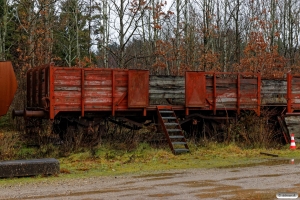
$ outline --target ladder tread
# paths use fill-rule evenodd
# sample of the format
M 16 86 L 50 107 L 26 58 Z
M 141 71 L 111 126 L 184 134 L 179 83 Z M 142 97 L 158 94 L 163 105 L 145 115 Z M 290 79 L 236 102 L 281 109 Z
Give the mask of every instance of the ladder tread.
M 181 129 L 167 129 L 168 132 L 181 132 Z
M 181 126 L 180 125 L 177 119 L 175 112 L 173 111 L 171 106 L 166 106 L 160 105 L 162 106 L 157 106 L 157 112 L 160 122 L 161 125 L 167 138 L 169 145 L 173 154 L 183 153 L 190 152 L 185 138 L 182 132 Z M 184 145 L 184 147 L 178 148 L 179 146 L 177 145 Z M 174 133 L 172 135 L 168 134 L 170 133 Z
M 173 145 L 184 145 L 188 143 L 185 142 L 172 142 Z
M 181 135 L 172 135 L 174 136 L 169 136 L 170 139 L 181 139 L 185 137 Z
M 191 151 L 188 149 L 174 149 L 175 154 L 178 153 L 185 153 Z
M 167 126 L 176 126 L 180 124 L 173 122 L 175 123 L 170 122 L 169 124 L 168 122 L 164 124 Z
M 176 119 L 176 117 L 162 117 L 162 119 Z
M 173 113 L 175 113 L 173 111 L 169 110 L 160 110 L 159 112 L 164 114 Z

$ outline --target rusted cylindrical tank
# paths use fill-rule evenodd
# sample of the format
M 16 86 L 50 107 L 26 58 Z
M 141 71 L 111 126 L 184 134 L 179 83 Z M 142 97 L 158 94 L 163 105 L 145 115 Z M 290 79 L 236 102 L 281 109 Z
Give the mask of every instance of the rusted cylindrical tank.
M 0 61 L 0 116 L 5 115 L 7 112 L 13 100 L 15 93 L 17 89 L 17 83 L 15 75 L 11 62 L 7 61 L 3 62 L 4 61 Z

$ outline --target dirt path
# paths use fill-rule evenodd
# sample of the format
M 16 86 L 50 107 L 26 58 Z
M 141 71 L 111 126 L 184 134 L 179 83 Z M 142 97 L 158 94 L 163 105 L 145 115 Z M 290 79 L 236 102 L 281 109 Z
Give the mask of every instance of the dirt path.
M 127 200 L 138 199 L 214 199 L 276 199 L 276 193 L 281 192 L 297 192 L 300 196 L 300 164 L 291 164 L 287 162 L 283 164 L 279 162 L 271 165 L 261 165 L 248 167 L 213 169 L 203 169 L 177 170 L 145 175 L 141 175 L 106 177 L 101 177 L 67 180 L 60 182 L 55 182 L 31 183 L 26 185 L 10 186 L 0 187 L 0 199 L 56 199 L 78 199 L 82 200 L 97 199 L 123 199 Z

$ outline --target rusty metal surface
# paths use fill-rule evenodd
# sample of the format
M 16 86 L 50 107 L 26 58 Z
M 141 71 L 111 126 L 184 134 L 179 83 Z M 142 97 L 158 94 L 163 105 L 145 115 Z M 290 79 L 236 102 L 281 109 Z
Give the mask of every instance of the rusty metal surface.
M 128 107 L 131 108 L 144 108 L 148 106 L 149 104 L 149 71 L 143 70 L 130 70 L 128 76 L 129 76 L 128 81 Z
M 13 68 L 11 62 L 0 62 L 0 116 L 4 115 L 6 114 L 13 99 L 16 91 L 17 89 L 17 83 Z
M 205 72 L 186 72 L 185 92 L 185 101 L 186 107 L 204 107 L 206 104 L 206 83 Z
M 26 160 L 22 160 L 4 161 L 0 162 L 0 176 L 1 178 L 6 177 L 14 177 L 29 176 L 44 175 L 48 175 L 59 174 L 60 170 L 59 161 L 53 158 L 47 158 L 45 159 L 38 159 Z
M 290 73 L 288 73 L 287 76 L 287 112 L 290 113 L 294 112 L 295 110 L 300 111 L 300 77 L 298 76 L 293 75 Z
M 259 115 L 260 107 L 260 90 L 261 84 L 260 75 L 255 73 L 232 73 L 210 72 L 186 72 L 186 83 L 185 87 L 186 95 L 186 107 L 189 108 L 198 107 L 205 110 L 213 110 L 215 114 L 217 110 L 235 110 L 239 113 L 241 109 L 242 110 L 255 110 Z
M 16 117 L 20 117 L 24 116 L 25 110 L 17 110 L 13 109 L 12 114 L 12 118 L 14 119 Z
M 27 107 L 33 107 L 41 109 L 46 109 L 45 106 L 45 98 L 49 98 L 49 83 L 48 79 L 49 69 L 49 65 L 45 65 L 43 66 L 28 70 L 26 76 L 27 74 Z
M 111 111 L 113 116 L 116 110 L 128 110 L 128 70 L 114 69 L 92 69 L 72 68 L 50 67 L 49 72 L 49 76 L 45 79 L 49 79 L 49 86 L 44 87 L 49 89 L 49 95 L 45 98 L 49 99 L 49 105 L 50 119 L 54 119 L 55 115 L 62 111 L 70 112 L 75 111 L 80 111 L 83 117 L 85 112 L 106 111 Z

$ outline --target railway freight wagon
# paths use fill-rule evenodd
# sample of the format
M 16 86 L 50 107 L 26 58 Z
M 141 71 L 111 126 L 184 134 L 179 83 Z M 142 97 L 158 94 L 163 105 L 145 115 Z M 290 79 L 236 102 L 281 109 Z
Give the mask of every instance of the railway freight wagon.
M 150 75 L 148 70 L 108 69 L 92 68 L 73 68 L 57 67 L 53 65 L 46 65 L 32 69 L 27 72 L 27 107 L 23 110 L 13 111 L 13 116 L 23 116 L 29 121 L 33 119 L 49 119 L 53 121 L 53 126 L 62 130 L 66 128 L 66 123 L 71 122 L 84 127 L 95 128 L 104 120 L 109 120 L 133 129 L 139 129 L 151 122 L 159 126 L 165 134 L 172 152 L 176 153 L 189 151 L 182 128 L 187 127 L 188 124 L 202 123 L 203 119 L 207 122 L 233 119 L 242 111 L 253 111 L 260 115 L 261 107 L 279 107 L 279 113 L 278 118 L 288 140 L 288 129 L 296 134 L 296 139 L 300 137 L 300 133 L 296 133 L 297 113 L 300 108 L 300 78 L 287 74 L 287 80 L 261 80 L 260 73 L 232 73 L 188 71 L 184 76 L 158 76 Z M 287 128 L 284 120 L 286 118 Z

